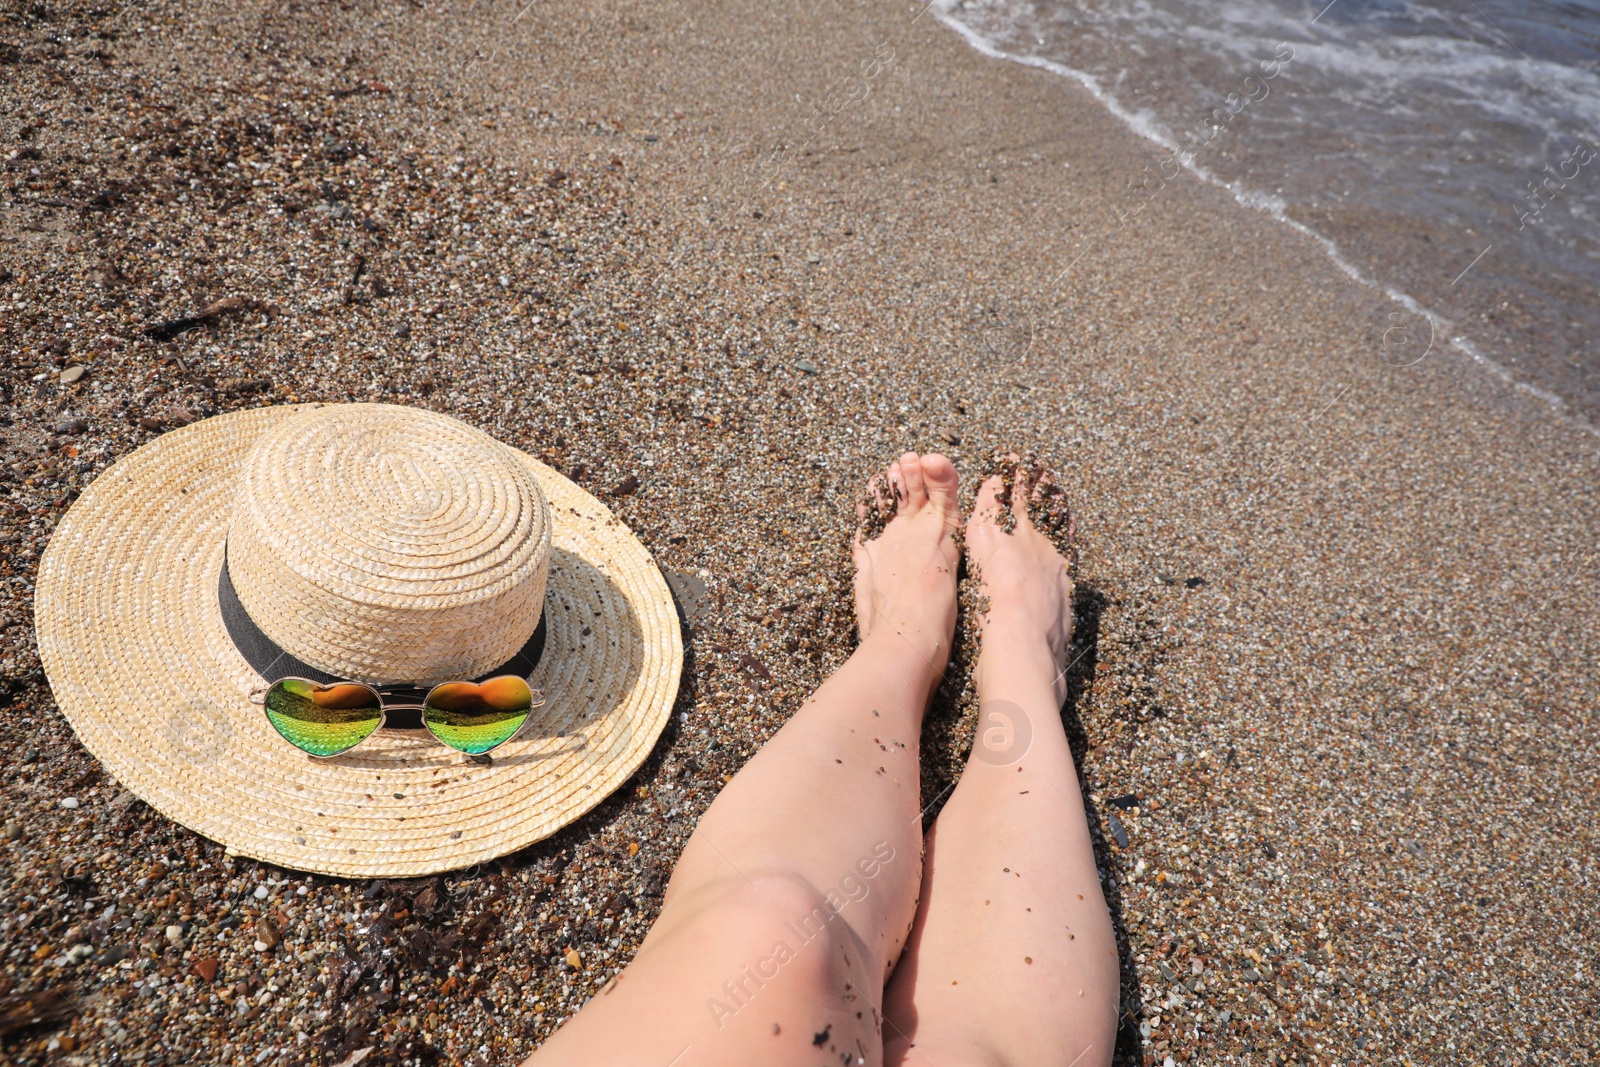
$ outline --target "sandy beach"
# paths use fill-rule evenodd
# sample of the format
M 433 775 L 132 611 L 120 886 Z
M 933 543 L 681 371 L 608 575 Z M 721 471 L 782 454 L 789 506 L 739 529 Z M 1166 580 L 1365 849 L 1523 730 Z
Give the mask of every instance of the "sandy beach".
M 967 488 L 997 450 L 1036 451 L 1070 490 L 1081 534 L 1078 649 L 1068 710 L 1124 961 L 1119 1063 L 1591 1063 L 1599 1045 L 1595 901 L 1600 893 L 1596 438 L 1463 357 L 1414 316 L 1343 275 L 1315 242 L 1185 175 L 1148 183 L 1161 158 L 1072 81 L 981 55 L 919 5 L 484 3 L 461 9 L 382 2 L 329 9 L 205 3 L 104 8 L 66 2 L 0 14 L 0 749 L 8 772 L 0 785 L 0 1063 L 512 1065 L 625 966 L 649 926 L 677 852 L 720 787 L 853 646 L 846 545 L 860 484 L 903 448 L 948 453 Z M 61 513 L 100 470 L 156 435 L 210 414 L 259 404 L 345 399 L 418 404 L 456 415 L 556 466 L 606 501 L 656 555 L 687 614 L 685 679 L 672 724 L 630 784 L 558 835 L 490 866 L 414 882 L 344 882 L 246 862 L 158 815 L 102 772 L 55 709 L 34 645 L 30 602 L 38 559 Z M 923 735 L 926 819 L 934 818 L 971 745 L 970 636 Z

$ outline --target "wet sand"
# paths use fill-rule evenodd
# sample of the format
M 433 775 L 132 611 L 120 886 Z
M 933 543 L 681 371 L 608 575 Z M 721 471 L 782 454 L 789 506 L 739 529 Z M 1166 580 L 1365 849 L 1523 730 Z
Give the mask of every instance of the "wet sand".
M 972 475 L 1003 446 L 1037 451 L 1069 491 L 1079 518 L 1081 622 L 1069 714 L 1125 956 L 1123 1062 L 1543 1062 L 1600 1045 L 1593 980 L 1596 794 L 1596 443 L 1423 335 L 1382 298 L 1354 286 L 1307 240 L 1184 176 L 1128 198 L 1153 154 L 1070 82 L 982 57 L 916 7 L 794 9 L 693 4 L 488 4 L 462 11 L 380 4 L 335 12 L 154 5 L 109 12 L 64 3 L 0 22 L 0 413 L 0 723 L 2 993 L 58 990 L 57 1019 L 0 1038 L 15 1063 L 341 1063 L 514 1063 L 624 965 L 651 921 L 672 859 L 715 792 L 852 645 L 844 538 L 861 481 L 900 449 L 943 450 Z M 537 454 L 606 499 L 695 597 L 678 717 L 635 782 L 556 837 L 489 867 L 417 883 L 349 883 L 237 862 L 121 791 L 71 738 L 40 675 L 29 614 L 35 564 L 57 516 L 106 463 L 193 416 L 287 400 L 385 399 L 447 410 Z M 929 818 L 958 771 L 974 725 L 967 638 L 923 737 Z

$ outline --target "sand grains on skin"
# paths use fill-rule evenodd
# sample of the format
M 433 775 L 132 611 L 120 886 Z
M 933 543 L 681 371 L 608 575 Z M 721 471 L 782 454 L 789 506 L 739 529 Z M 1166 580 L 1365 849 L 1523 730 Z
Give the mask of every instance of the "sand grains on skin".
M 908 452 L 871 480 L 857 508 L 858 528 L 851 546 L 856 572 L 854 588 L 859 634 L 863 642 L 888 630 L 908 641 L 941 672 L 948 659 L 956 609 L 955 578 L 961 554 L 954 535 L 959 529 L 959 476 L 949 459 L 936 453 L 924 456 Z
M 979 489 L 974 509 L 965 529 L 969 566 L 980 586 L 977 604 L 980 641 L 992 632 L 1013 639 L 1044 633 L 1059 673 L 1052 683 L 1059 700 L 1066 697 L 1065 667 L 1073 631 L 1072 611 L 1076 562 L 1076 521 L 1063 490 L 1033 456 L 1025 461 L 1013 452 L 997 456 Z

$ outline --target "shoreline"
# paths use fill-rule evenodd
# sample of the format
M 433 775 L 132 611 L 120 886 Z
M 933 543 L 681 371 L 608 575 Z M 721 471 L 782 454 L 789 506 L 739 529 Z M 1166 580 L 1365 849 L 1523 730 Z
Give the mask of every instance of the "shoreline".
M 1229 182 L 1194 162 L 1195 152 L 1178 145 L 1105 91 L 1094 75 L 1058 61 L 1010 53 L 945 11 L 934 11 L 934 17 L 986 57 L 1050 72 L 1078 83 L 1133 133 L 1169 153 L 1166 158 L 1203 181 L 1228 193 L 1240 207 L 1263 213 L 1321 246 L 1329 260 L 1352 281 L 1394 302 L 1413 318 L 1401 326 L 1409 334 L 1415 323 L 1428 323 L 1430 344 L 1440 341 L 1476 363 L 1506 386 L 1541 402 L 1554 418 L 1593 437 L 1600 437 L 1600 426 L 1576 413 L 1566 398 L 1516 377 L 1510 370 L 1462 336 L 1451 336 L 1455 325 L 1434 310 L 1425 308 L 1408 293 L 1365 273 L 1339 251 L 1339 243 L 1289 215 L 1283 199 L 1264 194 L 1257 189 L 1239 190 L 1238 186 L 1249 182 Z M 1399 360 L 1412 354 L 1398 354 L 1394 365 L 1406 365 Z M 1162 188 L 1170 180 L 1162 173 Z
M 1396 334 L 1417 334 L 1426 325 L 1431 344 L 1452 347 L 1503 384 L 1542 403 L 1554 417 L 1592 436 L 1600 436 L 1600 426 L 1582 412 L 1595 407 L 1592 400 L 1576 400 L 1517 376 L 1507 364 L 1484 351 L 1481 345 L 1457 333 L 1457 323 L 1434 307 L 1426 307 L 1400 284 L 1380 279 L 1370 268 L 1364 270 L 1340 248 L 1339 240 L 1290 215 L 1285 199 L 1260 191 L 1246 180 L 1230 181 L 1195 161 L 1208 145 L 1203 140 L 1199 147 L 1178 145 L 1143 114 L 1129 109 L 1092 73 L 1046 57 L 1016 54 L 945 9 L 933 6 L 934 16 L 982 55 L 1055 74 L 1079 84 L 1135 135 L 1161 148 L 1168 155 L 1157 165 L 1156 196 L 1174 176 L 1164 172 L 1169 163 L 1228 193 L 1242 208 L 1267 214 L 1281 224 L 1287 225 L 1321 248 L 1334 266 L 1356 284 L 1390 300 L 1402 310 L 1394 316 Z M 1262 86 L 1293 60 L 1293 45 L 1281 44 L 1275 60 L 1266 60 L 1253 74 Z M 1393 352 L 1394 345 L 1383 344 L 1383 360 L 1402 367 L 1415 352 Z M 1223 110 L 1231 119 L 1256 98 L 1241 85 L 1240 92 L 1229 95 L 1243 99 L 1240 111 Z M 1131 197 L 1137 197 L 1152 184 L 1148 165 L 1136 190 L 1130 180 Z M 1473 268 L 1497 242 L 1493 242 L 1457 276 L 1456 282 Z M 1227 128 L 1202 126 L 1204 139 L 1222 134 Z M 1139 207 L 1125 214 L 1136 215 Z
M 1598 1037 L 1562 959 L 1592 893 L 1597 659 L 1594 442 L 1447 356 L 1402 369 L 1372 358 L 1394 305 L 1349 283 L 1307 239 L 1183 175 L 1074 265 L 1081 236 L 1101 232 L 1149 150 L 1093 98 L 1057 75 L 986 58 L 917 9 L 615 8 L 582 0 L 574 5 L 497 5 L 473 17 L 391 3 L 343 11 L 240 13 L 220 5 L 133 8 L 114 26 L 82 5 L 4 27 L 19 56 L 6 86 L 0 353 L 0 537 L 0 702 L 7 766 L 2 896 L 29 903 L 0 916 L 8 991 L 69 987 L 80 1008 L 6 1042 L 17 1063 L 212 1060 L 334 1064 L 369 1046 L 375 1062 L 514 1063 L 625 965 L 654 915 L 671 861 L 718 788 L 852 647 L 846 541 L 859 485 L 900 448 L 947 451 L 962 469 L 967 500 L 984 459 L 1006 446 L 1038 450 L 1069 490 L 1081 531 L 1079 660 L 1066 712 L 1124 957 L 1121 1062 L 1361 1061 L 1377 1048 L 1422 1064 L 1594 1046 Z M 175 424 L 258 403 L 358 399 L 422 404 L 459 416 L 557 467 L 606 500 L 682 587 L 705 587 L 686 629 L 685 684 L 656 751 L 628 785 L 552 838 L 483 868 L 414 883 L 355 883 L 264 868 L 165 821 L 102 774 L 56 713 L 31 644 L 31 572 L 61 510 L 107 464 Z M 924 728 L 923 791 L 933 818 L 971 743 L 969 588 L 953 666 Z M 232 296 L 247 300 L 159 341 L 165 324 Z

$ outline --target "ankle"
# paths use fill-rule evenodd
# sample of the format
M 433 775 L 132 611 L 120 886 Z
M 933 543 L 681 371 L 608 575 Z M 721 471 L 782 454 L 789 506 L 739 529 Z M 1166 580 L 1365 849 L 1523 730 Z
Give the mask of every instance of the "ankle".
M 1047 635 L 1036 627 L 1021 625 L 1008 625 L 998 619 L 983 629 L 981 649 L 974 672 L 974 683 L 984 699 L 1000 698 L 1015 700 L 1023 696 L 1048 694 L 1058 703 L 1065 695 L 1063 666 Z
M 990 611 L 981 629 L 981 654 L 988 655 L 991 651 L 1013 658 L 1054 662 L 1055 656 L 1049 634 L 1035 622 Z
M 951 651 L 951 640 L 936 634 L 905 630 L 884 624 L 861 640 L 852 658 L 861 657 L 872 665 L 874 670 L 904 676 L 909 683 L 924 686 L 931 692 L 945 673 Z

